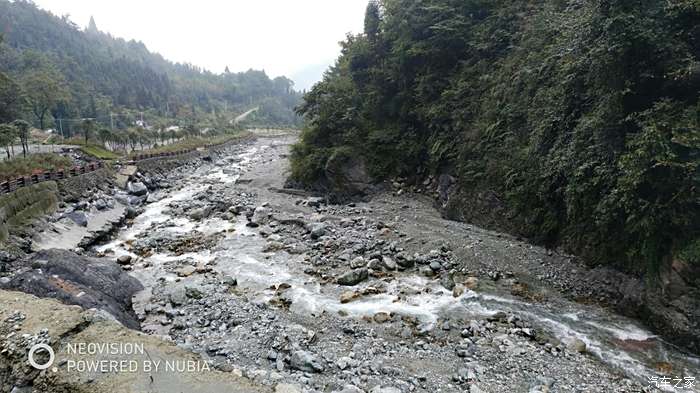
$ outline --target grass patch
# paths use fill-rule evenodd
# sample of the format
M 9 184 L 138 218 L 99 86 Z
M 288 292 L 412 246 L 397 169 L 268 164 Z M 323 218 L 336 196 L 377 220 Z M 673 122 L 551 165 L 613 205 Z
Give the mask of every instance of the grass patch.
M 198 137 L 185 139 L 172 144 L 160 146 L 156 148 L 133 152 L 128 155 L 131 158 L 142 155 L 151 154 L 156 154 L 172 152 L 184 150 L 191 150 L 208 146 L 217 145 L 241 138 L 248 134 L 243 132 L 237 132 L 239 133 L 219 135 L 214 137 L 206 138 Z
M 10 180 L 22 176 L 30 175 L 34 172 L 39 171 L 45 171 L 56 170 L 62 168 L 69 168 L 73 165 L 71 159 L 54 153 L 42 153 L 40 154 L 33 154 L 25 158 L 19 157 L 9 160 L 0 162 L 0 181 Z
M 84 153 L 98 159 L 103 160 L 112 160 L 116 159 L 120 157 L 119 155 L 100 146 L 96 145 L 81 145 L 80 150 Z
M 86 154 L 98 159 L 103 160 L 112 160 L 117 159 L 122 156 L 114 152 L 108 150 L 101 145 L 88 142 L 87 144 L 83 138 L 74 137 L 62 142 L 65 144 L 78 146 L 81 151 Z

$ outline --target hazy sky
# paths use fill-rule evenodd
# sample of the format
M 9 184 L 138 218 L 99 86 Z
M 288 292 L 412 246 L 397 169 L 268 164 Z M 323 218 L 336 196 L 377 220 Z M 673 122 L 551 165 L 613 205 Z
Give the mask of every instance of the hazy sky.
M 69 14 L 72 21 L 81 27 L 87 26 L 90 16 L 94 16 L 99 29 L 121 38 L 141 40 L 150 49 L 173 61 L 190 63 L 221 73 L 227 65 L 231 71 L 243 71 L 250 68 L 263 69 L 272 77 L 283 75 L 294 77 L 309 72 L 318 73 L 319 65 L 332 63 L 339 53 L 338 43 L 348 31 L 356 33 L 362 30 L 366 0 L 113 0 L 34 0 L 37 5 L 58 15 Z

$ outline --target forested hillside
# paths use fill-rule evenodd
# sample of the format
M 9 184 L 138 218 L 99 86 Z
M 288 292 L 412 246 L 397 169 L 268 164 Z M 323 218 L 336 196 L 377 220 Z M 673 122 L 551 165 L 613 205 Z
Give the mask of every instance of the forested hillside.
M 185 124 L 198 123 L 213 117 L 239 114 L 256 105 L 262 107 L 257 120 L 268 125 L 292 125 L 298 121 L 293 109 L 300 97 L 294 90 L 292 81 L 284 77 L 271 79 L 262 71 L 251 70 L 241 73 L 215 74 L 188 64 L 175 64 L 148 50 L 143 43 L 115 38 L 100 31 L 93 20 L 87 30 L 81 29 L 65 17 L 59 17 L 37 8 L 33 3 L 23 0 L 14 1 L 0 0 L 0 31 L 4 36 L 4 43 L 0 49 L 0 69 L 11 81 L 5 78 L 0 90 L 8 90 L 8 83 L 14 82 L 29 99 L 30 107 L 25 109 L 42 128 L 55 127 L 53 118 L 97 118 L 105 125 L 112 125 L 110 113 L 121 114 L 113 120 L 119 125 L 132 125 L 138 112 L 146 112 L 149 118 L 174 119 Z M 7 120 L 4 115 L 2 121 L 14 120 L 11 115 Z M 72 122 L 64 125 L 70 129 Z
M 402 176 L 418 184 L 431 175 L 452 175 L 458 187 L 447 203 L 446 212 L 452 217 L 509 230 L 550 246 L 562 245 L 594 263 L 611 264 L 637 272 L 653 272 L 676 256 L 696 266 L 700 263 L 700 5 L 697 0 L 646 1 L 614 0 L 571 0 L 536 2 L 520 0 L 384 0 L 368 4 L 364 34 L 347 36 L 339 60 L 306 96 L 300 110 L 308 124 L 293 153 L 293 179 L 319 187 L 330 186 L 326 164 L 361 156 L 371 175 L 378 180 Z M 499 213 L 499 218 L 483 217 L 484 209 Z

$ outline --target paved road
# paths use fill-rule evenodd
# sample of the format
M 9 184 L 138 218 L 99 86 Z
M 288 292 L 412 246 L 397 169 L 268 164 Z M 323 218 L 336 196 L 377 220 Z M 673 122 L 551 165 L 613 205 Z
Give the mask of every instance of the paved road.
M 232 122 L 233 124 L 237 124 L 242 121 L 246 119 L 250 114 L 259 110 L 259 107 L 254 107 L 256 108 L 251 109 L 240 115 L 235 118 Z
M 57 152 L 64 148 L 77 148 L 77 146 L 71 145 L 50 145 L 30 144 L 28 154 L 44 153 L 53 152 Z M 22 157 L 22 148 L 20 144 L 14 147 L 15 157 Z M 4 150 L 0 151 L 0 161 L 7 159 L 7 156 Z

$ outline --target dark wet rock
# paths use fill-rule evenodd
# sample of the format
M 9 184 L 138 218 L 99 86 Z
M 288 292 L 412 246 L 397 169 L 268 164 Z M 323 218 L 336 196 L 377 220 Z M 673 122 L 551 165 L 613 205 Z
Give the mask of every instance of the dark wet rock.
M 413 267 L 415 264 L 414 260 L 405 256 L 405 255 L 400 253 L 396 255 L 396 263 L 401 267 L 406 269 L 409 268 Z
M 143 204 L 146 200 L 148 196 L 136 196 L 132 195 L 127 198 L 127 204 L 131 206 L 139 206 Z
M 324 202 L 324 198 L 318 197 L 311 197 L 307 199 L 306 198 L 305 204 L 310 207 L 319 207 Z
M 104 199 L 99 199 L 95 201 L 95 208 L 98 210 L 105 210 L 108 206 L 107 201 L 106 203 Z
M 67 214 L 66 215 L 67 219 L 68 218 L 78 225 L 83 227 L 87 227 L 88 223 L 88 219 L 85 213 L 81 211 L 74 211 Z
M 367 268 L 360 268 L 349 271 L 338 277 L 337 282 L 339 285 L 352 286 L 356 285 L 363 281 L 367 279 L 369 274 Z
M 57 299 L 67 304 L 79 305 L 85 309 L 96 308 L 107 311 L 126 326 L 132 328 L 139 328 L 139 323 L 132 310 L 131 299 L 134 294 L 143 289 L 138 280 L 128 275 L 112 260 L 83 257 L 69 251 L 61 250 L 44 250 L 33 255 L 31 261 L 37 263 L 42 267 L 24 272 L 16 276 L 7 284 L 3 285 L 3 289 L 17 290 L 35 295 L 39 297 L 48 297 Z
M 117 263 L 121 265 L 129 265 L 132 261 L 132 257 L 129 255 L 123 255 L 117 258 Z
M 127 219 L 131 219 L 135 218 L 138 214 L 138 211 L 134 208 L 130 206 L 129 205 L 126 209 L 125 215 Z

